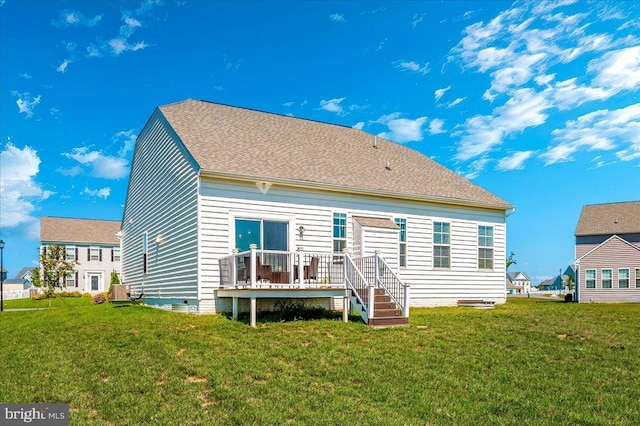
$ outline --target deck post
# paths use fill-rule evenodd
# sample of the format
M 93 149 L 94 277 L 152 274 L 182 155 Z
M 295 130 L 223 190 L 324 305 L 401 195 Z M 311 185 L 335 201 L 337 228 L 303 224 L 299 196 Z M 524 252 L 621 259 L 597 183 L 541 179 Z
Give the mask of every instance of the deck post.
M 233 247 L 232 252 L 233 256 L 232 259 L 231 284 L 234 288 L 237 286 L 238 263 L 238 259 L 237 257 L 238 249 Z
M 404 316 L 408 318 L 409 316 L 409 312 L 410 292 L 410 287 L 409 283 L 404 285 L 405 289 L 404 299 L 403 316 Z
M 298 271 L 298 276 L 299 284 L 302 286 L 304 283 L 304 254 L 302 246 L 297 248 L 298 264 L 297 263 Z
M 375 285 L 371 284 L 369 284 L 368 293 L 368 318 L 373 320 L 374 316 L 375 294 Z
M 350 306 L 350 301 L 348 296 L 347 295 L 346 291 L 345 290 L 345 295 L 343 298 L 343 322 L 348 323 L 349 314 Z
M 256 244 L 250 244 L 250 256 L 251 266 L 250 270 L 251 276 L 251 288 L 255 288 L 256 286 L 257 269 L 256 260 L 257 254 L 256 256 L 257 246 Z
M 237 297 L 233 297 L 232 302 L 232 318 L 233 320 L 237 320 L 238 318 L 238 299 Z
M 380 268 L 379 267 L 380 250 L 375 250 L 374 259 L 375 257 L 375 279 L 374 286 L 378 288 L 378 283 L 380 278 L 379 275 Z
M 250 302 L 250 325 L 252 328 L 256 328 L 256 318 L 257 316 L 256 311 L 257 305 L 256 301 L 256 297 L 251 297 Z

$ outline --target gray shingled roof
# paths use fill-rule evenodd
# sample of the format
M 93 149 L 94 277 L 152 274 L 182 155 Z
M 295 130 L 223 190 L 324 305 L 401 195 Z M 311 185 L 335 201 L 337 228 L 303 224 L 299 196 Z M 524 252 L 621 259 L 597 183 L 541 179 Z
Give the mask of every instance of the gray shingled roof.
M 591 205 L 585 205 L 582 210 L 575 232 L 575 236 L 604 235 L 640 233 L 640 201 L 627 202 Z
M 238 176 L 308 185 L 343 190 L 422 199 L 439 202 L 473 205 L 505 210 L 513 207 L 507 202 L 414 150 L 378 137 L 377 142 L 378 149 L 374 148 L 374 136 L 354 128 L 195 100 L 187 100 L 158 108 L 182 141 L 204 173 Z M 385 168 L 388 160 L 390 168 Z
M 121 228 L 121 221 L 51 217 L 40 217 L 40 238 L 41 242 L 62 244 L 69 243 L 100 244 L 108 244 L 110 245 L 119 244 L 119 240 L 115 235 Z
M 353 219 L 355 219 L 361 226 L 379 228 L 396 229 L 396 230 L 400 229 L 398 225 L 390 219 L 386 218 L 378 218 L 370 217 L 354 216 Z

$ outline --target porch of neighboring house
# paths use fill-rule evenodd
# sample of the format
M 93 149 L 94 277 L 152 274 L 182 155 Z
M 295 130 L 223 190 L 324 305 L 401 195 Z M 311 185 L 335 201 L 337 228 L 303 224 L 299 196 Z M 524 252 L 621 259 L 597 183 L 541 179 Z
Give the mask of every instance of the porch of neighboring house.
M 385 326 L 408 324 L 410 292 L 408 284 L 403 283 L 378 253 L 372 256 L 352 257 L 348 254 L 309 253 L 302 251 L 289 251 L 263 250 L 252 244 L 248 251 L 238 252 L 226 257 L 219 259 L 221 288 L 217 291 L 217 297 L 232 298 L 232 318 L 238 319 L 238 299 L 250 299 L 250 325 L 255 328 L 257 313 L 257 299 L 276 299 L 343 298 L 343 321 L 348 322 L 348 314 L 357 311 L 365 323 L 371 326 Z

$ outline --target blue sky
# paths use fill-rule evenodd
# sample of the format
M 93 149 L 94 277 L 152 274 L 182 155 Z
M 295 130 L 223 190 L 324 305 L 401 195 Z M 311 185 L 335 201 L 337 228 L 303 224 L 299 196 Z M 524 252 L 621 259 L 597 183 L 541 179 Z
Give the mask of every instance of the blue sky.
M 556 273 L 574 259 L 573 234 L 583 204 L 640 200 L 640 2 L 584 2 L 428 1 L 392 2 L 144 1 L 140 2 L 0 0 L 0 103 L 1 199 L 0 236 L 6 243 L 4 258 L 10 277 L 37 260 L 40 215 L 120 220 L 135 139 L 156 106 L 194 98 L 356 127 L 414 148 L 517 206 L 515 214 L 508 219 L 508 251 L 514 251 L 518 263 L 512 270 L 525 270 L 535 283 Z

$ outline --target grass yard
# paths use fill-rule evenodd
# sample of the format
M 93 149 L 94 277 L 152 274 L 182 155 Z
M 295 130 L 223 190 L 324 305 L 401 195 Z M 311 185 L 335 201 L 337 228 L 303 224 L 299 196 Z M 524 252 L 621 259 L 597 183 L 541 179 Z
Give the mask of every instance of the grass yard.
M 640 305 L 580 305 L 540 299 L 513 299 L 491 311 L 466 308 L 412 309 L 410 327 L 372 330 L 360 323 L 325 320 L 258 323 L 258 330 L 220 316 L 198 316 L 166 312 L 139 306 L 115 308 L 111 305 L 91 305 L 89 299 L 54 299 L 52 310 L 5 312 L 0 315 L 0 401 L 4 403 L 69 403 L 71 424 L 121 425 L 274 424 L 352 425 L 367 424 L 470 424 L 525 424 L 640 425 Z M 7 301 L 5 307 L 47 306 L 47 301 L 26 301 Z

